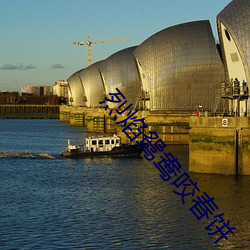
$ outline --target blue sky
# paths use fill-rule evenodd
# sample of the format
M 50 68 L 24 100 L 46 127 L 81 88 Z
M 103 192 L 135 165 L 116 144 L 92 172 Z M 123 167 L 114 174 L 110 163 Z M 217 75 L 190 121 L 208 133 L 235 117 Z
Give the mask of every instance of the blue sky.
M 216 16 L 232 0 L 116 0 L 0 0 L 0 91 L 20 91 L 22 85 L 53 85 L 55 81 L 61 79 L 65 80 L 76 71 L 87 66 L 87 46 L 73 46 L 72 41 L 86 41 L 89 33 L 92 40 L 103 40 L 129 38 L 130 42 L 105 43 L 92 46 L 92 63 L 104 59 L 116 52 L 127 47 L 138 45 L 152 35 L 165 28 L 181 23 L 199 20 L 210 20 L 213 30 L 214 36 L 217 37 Z

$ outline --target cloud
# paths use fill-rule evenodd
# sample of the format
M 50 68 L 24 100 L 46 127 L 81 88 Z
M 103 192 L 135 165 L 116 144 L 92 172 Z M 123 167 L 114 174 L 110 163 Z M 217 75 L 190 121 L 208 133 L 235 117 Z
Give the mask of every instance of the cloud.
M 30 65 L 18 64 L 20 65 L 5 64 L 0 68 L 2 70 L 26 70 L 35 69 L 36 67 L 32 65 L 28 64 Z
M 59 63 L 58 63 L 54 64 L 53 64 L 51 68 L 54 69 L 61 69 L 65 67 L 61 64 Z
M 32 65 L 31 65 L 27 65 L 22 68 L 24 70 L 35 69 L 37 67 Z

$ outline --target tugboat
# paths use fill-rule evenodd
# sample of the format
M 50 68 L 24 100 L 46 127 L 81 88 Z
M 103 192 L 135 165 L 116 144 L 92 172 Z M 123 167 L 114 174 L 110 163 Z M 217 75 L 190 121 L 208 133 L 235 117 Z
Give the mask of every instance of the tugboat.
M 120 137 L 114 134 L 113 136 L 91 136 L 85 139 L 85 145 L 80 145 L 76 146 L 71 144 L 69 139 L 68 141 L 68 145 L 65 152 L 62 153 L 62 156 L 66 158 L 82 158 L 105 157 L 140 157 L 143 150 L 139 145 L 135 144 L 122 144 Z

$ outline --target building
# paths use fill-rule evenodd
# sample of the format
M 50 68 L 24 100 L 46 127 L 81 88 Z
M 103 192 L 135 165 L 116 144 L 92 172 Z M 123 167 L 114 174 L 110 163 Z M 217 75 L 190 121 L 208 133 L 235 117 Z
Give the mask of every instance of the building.
M 32 95 L 41 96 L 40 86 L 23 86 L 22 85 L 21 90 L 22 95 Z
M 117 86 L 128 99 L 128 103 L 132 103 L 136 109 L 144 108 L 156 113 L 193 113 L 199 106 L 205 111 L 214 113 L 222 95 L 220 87 L 229 85 L 232 79 L 238 78 L 239 82 L 239 93 L 231 98 L 228 108 L 233 115 L 250 115 L 250 109 L 248 99 L 247 84 L 250 80 L 250 6 L 247 0 L 234 0 L 218 14 L 217 21 L 220 44 L 216 44 L 209 20 L 195 21 L 181 24 L 166 28 L 154 34 L 139 45 L 119 51 L 106 59 L 91 66 L 76 72 L 68 79 L 70 96 L 72 105 L 94 107 L 98 106 L 98 98 L 101 102 L 104 97 L 115 91 Z M 110 104 L 111 109 L 117 106 Z M 222 104 L 218 107 L 222 110 Z
M 220 88 L 221 83 L 224 81 L 224 68 L 216 46 L 209 21 L 205 20 L 181 24 L 163 30 L 153 35 L 136 48 L 134 55 L 136 59 L 142 82 L 143 90 L 149 92 L 150 100 L 147 104 L 147 108 L 153 111 L 168 112 L 190 112 L 195 110 L 198 106 L 202 106 L 204 110 L 212 111 L 216 98 L 216 94 Z
M 105 95 L 106 97 L 106 92 L 104 86 L 101 74 L 100 73 L 99 67 L 102 62 L 103 61 L 99 61 L 99 62 L 93 64 L 88 67 L 80 72 L 79 75 L 85 95 L 86 99 L 85 100 L 85 105 L 88 107 L 98 107 L 102 106 L 98 102 L 104 101 Z
M 72 96 L 74 106 L 81 106 L 96 107 L 106 94 L 116 92 L 117 87 L 126 97 L 129 105 L 131 102 L 135 108 L 144 108 L 158 112 L 193 112 L 198 106 L 202 106 L 204 110 L 211 111 L 214 106 L 217 93 L 224 79 L 224 70 L 220 55 L 217 49 L 214 39 L 209 21 L 198 21 L 178 25 L 165 29 L 155 34 L 139 45 L 119 51 L 115 53 L 106 59 L 82 70 L 75 72 L 68 80 L 69 86 Z M 116 104 L 110 104 L 109 108 L 117 108 Z M 144 106 L 139 102 L 144 101 Z
M 19 102 L 23 104 L 45 105 L 57 105 L 60 103 L 60 99 L 58 96 L 54 95 L 53 94 L 53 87 L 51 86 L 22 86 L 21 91 L 21 95 Z
M 52 86 L 23 86 L 22 85 L 21 90 L 22 95 L 31 95 L 40 96 L 51 95 L 53 94 L 53 90 Z
M 0 104 L 17 104 L 19 101 L 19 93 L 17 92 L 0 92 Z
M 134 46 L 117 52 L 115 53 L 99 64 L 99 68 L 106 94 L 111 93 L 115 93 L 117 87 L 127 99 L 128 104 L 132 103 L 135 106 L 140 96 L 141 90 L 142 89 L 140 77 L 136 64 L 133 53 L 137 46 Z M 109 106 L 111 108 L 116 108 L 118 104 L 110 103 Z
M 76 106 L 98 107 L 102 106 L 98 103 L 103 101 L 105 97 L 109 93 L 115 92 L 118 87 L 127 98 L 128 103 L 136 104 L 140 94 L 141 88 L 141 83 L 139 73 L 137 69 L 136 62 L 134 59 L 133 51 L 135 50 L 136 46 L 135 47 L 127 48 L 116 53 L 112 55 L 105 60 L 95 63 L 90 66 L 75 73 L 67 80 L 69 84 L 70 93 L 72 94 L 71 103 L 69 104 Z M 114 108 L 118 105 L 114 105 L 109 108 Z
M 81 69 L 73 74 L 67 79 L 68 85 L 68 96 L 69 100 L 68 101 L 69 105 L 77 106 L 81 107 L 86 106 L 86 95 L 79 75 L 80 73 L 83 69 Z
M 250 104 L 247 94 L 244 99 L 244 88 L 248 87 L 244 83 L 250 83 L 250 7 L 249 0 L 234 0 L 228 5 L 218 14 L 217 19 L 218 31 L 221 45 L 222 49 L 222 54 L 226 72 L 226 81 L 227 85 L 233 84 L 236 78 L 238 79 L 240 86 L 239 96 L 236 92 L 235 98 L 231 98 L 231 106 L 232 111 L 236 113 L 237 107 L 238 95 L 241 100 L 239 107 L 239 112 L 241 116 L 250 115 Z
M 67 81 L 61 80 L 60 80 L 56 82 L 55 83 L 52 88 L 53 88 L 53 95 L 55 95 L 59 97 L 68 98 L 68 85 Z

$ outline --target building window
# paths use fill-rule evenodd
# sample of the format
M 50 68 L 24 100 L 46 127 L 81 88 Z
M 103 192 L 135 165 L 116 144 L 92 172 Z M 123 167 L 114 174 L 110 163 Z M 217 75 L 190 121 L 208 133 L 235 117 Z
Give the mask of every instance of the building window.
M 235 51 L 235 53 L 232 53 L 230 54 L 232 62 L 236 62 L 239 61 L 238 55 Z
M 227 30 L 225 28 L 225 34 L 229 42 L 230 40 L 231 42 L 231 38 Z

